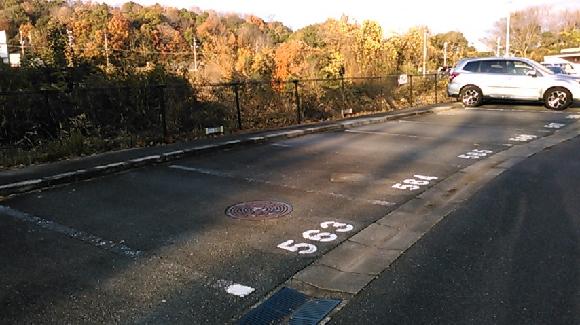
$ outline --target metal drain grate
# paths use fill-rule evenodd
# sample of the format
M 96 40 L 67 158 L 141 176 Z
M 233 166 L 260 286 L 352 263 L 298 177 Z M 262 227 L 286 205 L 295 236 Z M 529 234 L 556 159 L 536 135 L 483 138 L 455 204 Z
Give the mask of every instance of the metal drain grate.
M 276 201 L 252 201 L 235 204 L 229 207 L 225 210 L 226 215 L 234 219 L 253 220 L 262 220 L 266 219 L 279 218 L 289 214 L 293 211 L 292 206 L 288 203 Z
M 332 311 L 340 302 L 340 300 L 326 299 L 316 299 L 307 302 L 295 311 L 290 318 L 289 325 L 315 325 L 322 321 L 326 315 Z
M 289 316 L 296 309 L 308 301 L 308 297 L 305 295 L 295 290 L 284 287 L 246 315 L 239 321 L 239 324 L 250 324 L 254 325 L 267 324 L 279 324 L 284 318 Z

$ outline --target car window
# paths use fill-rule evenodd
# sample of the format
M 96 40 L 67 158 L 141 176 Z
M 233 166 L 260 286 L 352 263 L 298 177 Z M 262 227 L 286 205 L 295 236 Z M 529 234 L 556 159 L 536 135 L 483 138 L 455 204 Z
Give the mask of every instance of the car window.
M 516 60 L 509 60 L 511 61 L 507 61 L 508 73 L 514 75 L 527 75 L 529 71 L 531 71 L 535 70 L 534 67 L 533 67 L 525 62 L 520 61 Z
M 481 61 L 470 61 L 472 62 L 468 62 L 463 69 L 463 70 L 473 72 L 477 72 L 479 68 L 479 62 Z
M 499 74 L 503 74 L 507 73 L 506 68 L 506 61 L 500 60 L 485 60 L 480 62 L 480 72 L 485 73 Z
M 541 64 L 534 61 L 530 61 L 531 66 L 533 67 L 540 72 L 541 72 L 541 75 L 552 75 L 555 73 Z

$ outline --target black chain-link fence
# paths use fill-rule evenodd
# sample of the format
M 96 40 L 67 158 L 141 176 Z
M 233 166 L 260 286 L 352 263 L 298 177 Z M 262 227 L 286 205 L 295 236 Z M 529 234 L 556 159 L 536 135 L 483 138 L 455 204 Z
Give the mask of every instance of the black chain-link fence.
M 410 75 L 405 78 L 396 75 L 377 77 L 295 80 L 282 82 L 274 81 L 254 81 L 188 86 L 159 85 L 139 87 L 97 88 L 74 88 L 70 91 L 41 90 L 37 91 L 0 92 L 0 165 L 5 166 L 50 160 L 102 151 L 205 137 L 209 131 L 221 130 L 225 133 L 234 133 L 243 130 L 257 130 L 387 111 L 448 101 L 445 92 L 447 78 L 433 74 L 422 75 Z

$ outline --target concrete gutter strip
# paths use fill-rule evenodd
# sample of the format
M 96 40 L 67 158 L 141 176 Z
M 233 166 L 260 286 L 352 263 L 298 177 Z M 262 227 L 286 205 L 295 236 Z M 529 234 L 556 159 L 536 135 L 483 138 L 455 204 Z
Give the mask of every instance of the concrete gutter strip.
M 194 146 L 190 148 L 141 157 L 92 167 L 24 181 L 0 185 L 0 196 L 5 196 L 23 193 L 57 185 L 67 184 L 73 182 L 107 175 L 127 170 L 161 163 L 174 161 L 182 158 L 234 147 L 257 144 L 272 141 L 293 138 L 309 134 L 342 130 L 347 128 L 379 123 L 386 121 L 451 109 L 453 105 L 447 104 L 441 106 L 407 112 L 398 113 L 379 117 L 359 118 L 352 121 L 342 121 L 326 125 L 316 126 L 298 130 L 284 131 L 276 131 L 265 135 L 233 140 L 198 146 Z
M 43 181 L 43 179 L 32 179 L 34 180 L 30 180 L 19 182 L 3 185 L 0 186 L 0 193 L 16 193 L 26 191 L 30 191 L 40 187 Z
M 102 165 L 94 167 L 96 169 L 105 169 L 110 168 L 121 167 L 127 163 L 123 162 L 119 162 L 117 163 L 113 163 L 105 165 Z
M 325 254 L 311 265 L 294 275 L 285 285 L 312 295 L 326 296 L 339 295 L 348 297 L 356 294 L 388 267 L 432 228 L 478 191 L 487 183 L 508 169 L 528 158 L 559 143 L 572 139 L 580 134 L 580 126 L 572 126 L 566 129 L 560 130 L 549 136 L 525 144 L 517 145 L 467 167 L 438 183 L 370 225 Z

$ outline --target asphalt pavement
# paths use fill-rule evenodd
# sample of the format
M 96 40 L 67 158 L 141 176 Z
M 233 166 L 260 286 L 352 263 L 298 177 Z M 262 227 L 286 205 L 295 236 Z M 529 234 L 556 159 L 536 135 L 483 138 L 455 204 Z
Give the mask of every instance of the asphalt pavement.
M 327 298 L 340 302 L 339 312 L 329 316 L 338 322 L 377 281 L 376 277 L 406 258 L 407 253 L 415 249 L 478 189 L 519 162 L 578 134 L 577 111 L 553 112 L 542 110 L 480 110 L 449 109 L 421 115 L 409 114 L 393 119 L 378 119 L 371 123 L 343 123 L 313 132 L 309 125 L 299 134 L 274 132 L 262 135 L 252 145 L 236 146 L 244 140 L 229 140 L 219 146 L 203 144 L 196 155 L 175 154 L 171 159 L 159 159 L 164 155 L 147 152 L 149 165 L 138 159 L 122 169 L 79 181 L 69 181 L 8 197 L 0 202 L 0 323 L 81 323 L 218 324 L 236 322 L 269 302 L 272 297 L 290 287 L 313 300 Z M 280 320 L 297 319 L 299 303 L 278 316 Z M 82 167 L 85 171 L 99 167 Z
M 580 202 L 577 191 L 580 186 L 580 139 L 576 138 L 537 154 L 513 167 L 488 184 L 468 202 L 437 225 L 332 318 L 332 324 L 580 324 Z

